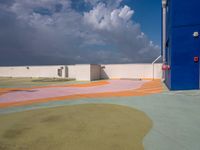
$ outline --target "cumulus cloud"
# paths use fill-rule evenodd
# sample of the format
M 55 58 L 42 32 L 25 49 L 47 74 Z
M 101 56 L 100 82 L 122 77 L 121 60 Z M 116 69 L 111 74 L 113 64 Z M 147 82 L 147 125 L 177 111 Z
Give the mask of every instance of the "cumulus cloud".
M 134 13 L 135 12 L 128 7 L 129 6 L 124 6 L 123 8 L 115 9 L 110 9 L 103 3 L 99 3 L 94 9 L 89 12 L 84 13 L 84 18 L 85 22 L 92 26 L 96 29 L 109 30 L 121 28 L 127 28 L 127 26 L 131 25 L 131 18 Z
M 118 7 L 123 0 L 84 0 L 85 2 L 91 4 L 93 6 L 95 6 L 99 4 L 100 3 L 102 3 L 111 8 L 115 8 Z
M 81 11 L 73 8 L 73 0 L 36 0 L 38 1 L 28 0 L 25 1 L 21 0 L 4 0 L 0 2 L 0 65 L 5 65 L 56 64 L 94 63 L 125 63 L 146 62 L 150 62 L 159 55 L 160 48 L 151 41 L 148 38 L 141 30 L 140 24 L 133 21 L 134 14 L 135 12 L 128 6 L 122 6 L 121 4 L 122 0 L 79 0 L 92 7 L 88 10 Z

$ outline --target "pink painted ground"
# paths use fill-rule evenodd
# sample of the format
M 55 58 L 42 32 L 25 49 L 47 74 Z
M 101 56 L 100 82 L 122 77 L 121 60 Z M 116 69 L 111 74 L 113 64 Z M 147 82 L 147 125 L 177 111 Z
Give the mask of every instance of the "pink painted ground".
M 123 80 L 111 80 L 110 79 L 109 84 L 99 86 L 87 87 L 58 87 L 40 88 L 36 88 L 31 90 L 23 91 L 17 91 L 5 94 L 0 96 L 0 103 L 17 102 L 33 100 L 48 98 L 58 97 L 75 95 L 80 94 L 92 94 L 96 93 L 115 92 L 124 91 L 138 89 L 145 83 L 149 81 L 143 81 Z

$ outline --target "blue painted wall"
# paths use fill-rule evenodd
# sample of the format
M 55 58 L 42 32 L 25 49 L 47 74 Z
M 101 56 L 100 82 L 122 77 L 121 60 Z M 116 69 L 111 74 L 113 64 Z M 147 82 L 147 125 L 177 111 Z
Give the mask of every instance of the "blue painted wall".
M 169 89 L 174 90 L 182 90 L 199 89 L 199 63 L 194 62 L 194 57 L 196 56 L 200 57 L 200 37 L 197 38 L 193 37 L 193 33 L 198 31 L 200 34 L 200 0 L 168 0 L 167 23 L 167 37 L 168 43 L 167 41 L 166 55 L 167 63 L 172 68 L 164 73 L 166 73 L 165 82 Z

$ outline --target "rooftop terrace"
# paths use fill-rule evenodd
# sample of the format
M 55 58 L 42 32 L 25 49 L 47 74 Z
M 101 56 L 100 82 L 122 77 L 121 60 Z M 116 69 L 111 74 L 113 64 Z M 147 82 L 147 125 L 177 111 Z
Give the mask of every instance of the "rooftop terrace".
M 199 141 L 200 137 L 200 132 L 199 128 L 200 124 L 200 91 L 182 91 L 172 92 L 167 90 L 160 80 L 103 80 L 92 82 L 85 82 L 69 81 L 64 79 L 54 80 L 43 78 L 0 78 L 0 149 L 45 149 L 96 150 L 112 150 L 121 149 L 131 150 L 135 149 L 140 150 L 144 149 L 147 150 L 199 150 L 200 145 Z

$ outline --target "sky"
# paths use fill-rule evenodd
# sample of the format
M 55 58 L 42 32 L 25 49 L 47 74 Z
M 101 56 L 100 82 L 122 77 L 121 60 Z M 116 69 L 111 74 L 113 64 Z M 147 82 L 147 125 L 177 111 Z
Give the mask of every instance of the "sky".
M 161 33 L 161 0 L 156 0 L 152 1 L 146 0 L 0 0 L 0 66 L 19 65 L 42 65 L 73 64 L 102 64 L 135 63 L 149 63 L 151 62 L 160 55 Z

